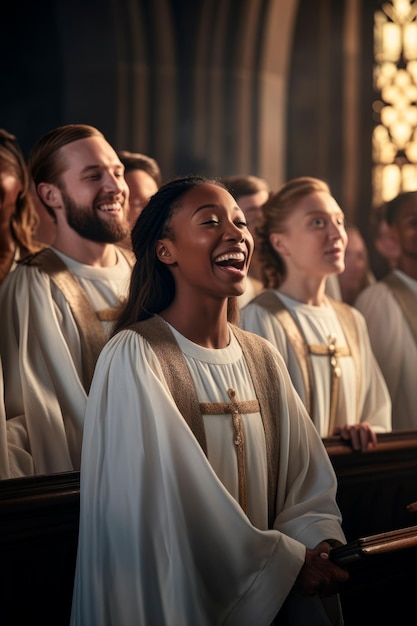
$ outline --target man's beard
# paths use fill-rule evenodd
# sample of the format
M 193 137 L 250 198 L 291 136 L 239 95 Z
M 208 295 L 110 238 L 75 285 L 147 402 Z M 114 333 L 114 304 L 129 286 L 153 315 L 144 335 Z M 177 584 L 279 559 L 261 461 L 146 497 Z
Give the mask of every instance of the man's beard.
M 64 203 L 68 225 L 82 237 L 88 240 L 101 243 L 116 243 L 126 238 L 130 232 L 130 228 L 126 216 L 123 222 L 112 220 L 101 220 L 97 213 L 87 206 L 80 205 L 73 201 L 66 191 L 61 189 L 61 193 Z

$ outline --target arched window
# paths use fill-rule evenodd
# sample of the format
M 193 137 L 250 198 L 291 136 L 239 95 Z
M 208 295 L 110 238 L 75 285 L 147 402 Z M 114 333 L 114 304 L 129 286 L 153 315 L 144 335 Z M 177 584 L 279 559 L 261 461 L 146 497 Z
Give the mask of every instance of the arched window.
M 377 96 L 373 103 L 373 114 L 375 122 L 373 133 L 373 204 L 378 205 L 396 196 L 400 191 L 417 190 L 417 3 L 413 0 L 394 0 L 381 3 L 381 8 L 374 13 L 374 86 Z

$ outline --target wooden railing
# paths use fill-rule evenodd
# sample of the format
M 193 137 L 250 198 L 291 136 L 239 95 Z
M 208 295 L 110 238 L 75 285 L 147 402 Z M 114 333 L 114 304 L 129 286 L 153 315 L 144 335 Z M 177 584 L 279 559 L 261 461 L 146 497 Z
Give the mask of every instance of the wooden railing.
M 338 502 L 343 514 L 345 532 L 348 539 L 354 539 L 360 536 L 401 528 L 417 524 L 417 513 L 407 511 L 407 505 L 417 500 L 417 431 L 398 431 L 387 434 L 379 434 L 377 448 L 365 453 L 353 451 L 349 445 L 340 443 L 340 439 L 332 438 L 323 440 L 338 478 Z
M 71 473 L 0 481 L 0 625 L 5 626 L 23 626 L 35 624 L 46 626 L 68 626 L 69 622 L 77 544 L 79 512 L 79 473 Z
M 4 626 L 20 626 L 39 623 L 45 626 L 68 626 L 77 546 L 79 508 L 79 473 L 71 472 L 56 475 L 0 481 L 0 623 Z M 343 523 L 347 540 L 417 524 L 417 512 L 407 511 L 407 505 L 417 500 L 417 431 L 398 432 L 380 436 L 377 449 L 366 453 L 355 452 L 337 439 L 326 439 L 325 445 L 339 480 L 338 500 L 343 516 Z M 359 564 L 351 570 L 351 579 L 341 595 L 345 616 L 345 626 L 388 626 L 392 623 L 401 624 L 413 605 L 417 581 L 417 555 L 415 550 L 406 550 L 390 556 Z
M 325 439 L 325 444 L 338 478 L 338 501 L 343 517 L 343 525 L 348 541 L 382 532 L 417 525 L 417 512 L 408 510 L 408 505 L 417 501 L 417 431 L 397 431 L 379 436 L 377 449 L 365 453 L 355 452 L 347 445 L 341 444 L 339 439 Z M 417 588 L 417 549 L 413 548 L 384 555 L 376 556 L 350 567 L 350 580 L 341 594 L 346 626 L 387 626 L 417 623 L 417 618 L 410 621 L 409 616 L 415 614 L 415 595 Z

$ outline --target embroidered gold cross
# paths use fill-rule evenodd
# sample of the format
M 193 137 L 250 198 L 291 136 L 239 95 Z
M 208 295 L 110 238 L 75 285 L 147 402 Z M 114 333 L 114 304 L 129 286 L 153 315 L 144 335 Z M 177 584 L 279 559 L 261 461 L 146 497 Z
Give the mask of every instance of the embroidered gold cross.
M 335 422 L 339 389 L 339 384 L 341 375 L 341 371 L 339 361 L 339 357 L 344 356 L 350 356 L 350 351 L 348 347 L 338 347 L 336 344 L 336 337 L 332 335 L 328 335 L 328 345 L 308 345 L 309 352 L 313 355 L 318 355 L 329 356 L 329 360 L 331 369 L 331 383 L 330 400 L 329 423 L 328 436 L 332 436 Z
M 231 414 L 234 434 L 234 443 L 236 447 L 238 470 L 238 481 L 239 503 L 243 510 L 247 513 L 247 495 L 246 472 L 245 439 L 242 418 L 242 414 L 256 413 L 260 411 L 258 400 L 243 401 L 239 402 L 236 397 L 236 391 L 230 387 L 227 391 L 231 403 L 200 403 L 200 410 L 203 415 L 212 415 Z

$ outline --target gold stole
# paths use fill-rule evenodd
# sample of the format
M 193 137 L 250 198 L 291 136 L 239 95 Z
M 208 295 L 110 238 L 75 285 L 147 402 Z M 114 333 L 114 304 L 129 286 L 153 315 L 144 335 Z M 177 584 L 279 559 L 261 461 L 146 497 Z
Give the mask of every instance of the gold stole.
M 98 356 L 107 339 L 99 320 L 116 320 L 118 308 L 112 308 L 96 312 L 76 277 L 58 255 L 50 248 L 45 248 L 39 252 L 24 259 L 22 264 L 38 267 L 42 271 L 46 273 L 63 294 L 73 315 L 80 337 L 83 375 L 82 380 L 85 391 L 88 393 Z M 119 248 L 131 266 L 132 260 L 129 251 L 125 251 Z
M 241 401 L 236 398 L 235 390 L 231 389 L 227 390 L 231 402 L 219 403 L 200 403 L 185 358 L 168 325 L 160 316 L 155 316 L 144 321 L 139 322 L 130 327 L 149 342 L 161 365 L 166 381 L 177 407 L 194 434 L 203 451 L 207 456 L 207 448 L 202 414 L 231 414 L 234 431 L 234 441 L 237 453 L 239 480 L 239 503 L 246 511 L 246 464 L 243 425 L 241 419 L 241 414 L 260 411 L 265 434 L 268 480 L 268 511 L 269 527 L 271 528 L 275 518 L 279 460 L 279 436 L 280 392 L 277 380 L 277 366 L 272 352 L 267 342 L 232 325 L 233 332 L 241 346 L 253 383 L 257 400 Z
M 408 287 L 394 272 L 391 272 L 382 279 L 387 285 L 393 294 L 399 305 L 408 324 L 415 342 L 417 343 L 417 299 L 413 292 Z
M 336 416 L 340 374 L 339 357 L 351 355 L 354 361 L 356 376 L 357 402 L 356 417 L 359 411 L 358 406 L 360 396 L 361 378 L 361 363 L 358 331 L 351 307 L 342 302 L 337 301 L 327 297 L 335 311 L 343 330 L 346 339 L 347 347 L 337 347 L 336 338 L 330 336 L 328 345 L 309 345 L 306 341 L 299 325 L 279 297 L 271 290 L 266 290 L 252 301 L 261 306 L 277 317 L 285 332 L 296 356 L 302 376 L 305 389 L 306 409 L 314 421 L 313 409 L 314 405 L 313 372 L 311 358 L 311 354 L 328 356 L 331 369 L 331 392 L 328 436 L 332 436 Z

